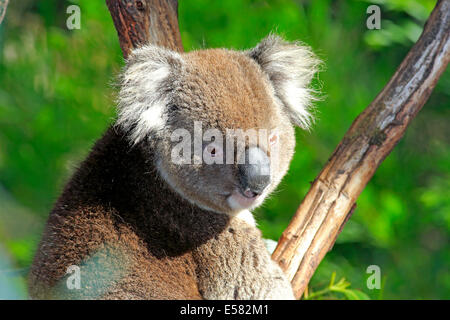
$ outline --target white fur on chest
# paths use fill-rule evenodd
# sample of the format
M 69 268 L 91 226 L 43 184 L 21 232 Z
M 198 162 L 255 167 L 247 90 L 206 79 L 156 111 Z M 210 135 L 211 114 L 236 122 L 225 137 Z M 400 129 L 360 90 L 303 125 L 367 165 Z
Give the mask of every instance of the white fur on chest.
M 238 219 L 244 222 L 253 227 L 256 227 L 256 222 L 254 218 L 252 213 L 248 210 L 242 210 L 234 216 L 234 219 Z

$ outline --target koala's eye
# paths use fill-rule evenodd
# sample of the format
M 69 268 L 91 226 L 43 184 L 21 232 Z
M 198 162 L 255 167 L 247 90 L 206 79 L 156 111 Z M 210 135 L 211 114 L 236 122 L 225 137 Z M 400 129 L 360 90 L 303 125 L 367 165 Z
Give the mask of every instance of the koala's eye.
M 213 142 L 204 148 L 203 156 L 203 160 L 204 160 L 206 164 L 210 164 L 215 163 L 222 164 L 223 162 L 223 152 L 221 146 L 216 143 Z
M 214 146 L 213 146 L 210 145 L 206 147 L 206 151 L 208 152 L 211 157 L 216 157 L 217 153 L 217 148 Z

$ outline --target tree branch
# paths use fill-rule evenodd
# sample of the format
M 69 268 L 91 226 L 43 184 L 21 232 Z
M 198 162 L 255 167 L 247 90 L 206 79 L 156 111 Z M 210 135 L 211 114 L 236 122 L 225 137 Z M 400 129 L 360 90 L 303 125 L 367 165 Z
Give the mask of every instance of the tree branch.
M 277 261 L 291 280 L 296 296 L 300 298 L 315 270 L 334 242 L 356 200 L 381 163 L 394 147 L 403 135 L 408 125 L 424 105 L 442 73 L 446 68 L 450 58 L 450 2 L 446 0 L 438 2 L 427 22 L 420 38 L 410 51 L 388 83 L 371 104 L 356 119 L 314 182 L 289 225 L 282 235 L 272 257 Z
M 178 23 L 178 0 L 105 0 L 111 14 L 115 27 L 117 31 L 122 51 L 125 58 L 127 57 L 131 50 L 145 44 L 150 43 L 178 51 L 182 52 L 183 48 Z

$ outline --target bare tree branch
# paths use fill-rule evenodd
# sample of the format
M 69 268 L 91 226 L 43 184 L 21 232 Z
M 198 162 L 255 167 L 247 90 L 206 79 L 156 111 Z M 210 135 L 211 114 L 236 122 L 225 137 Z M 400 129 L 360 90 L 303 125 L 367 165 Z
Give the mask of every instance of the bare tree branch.
M 105 0 L 111 14 L 115 27 L 118 33 L 120 44 L 125 59 L 131 50 L 147 43 L 151 43 L 177 51 L 183 51 L 182 43 L 178 25 L 178 0 Z
M 450 1 L 446 0 L 438 2 L 427 22 L 420 38 L 410 51 L 388 83 L 371 104 L 356 119 L 314 182 L 289 225 L 282 235 L 272 257 L 277 261 L 291 280 L 296 295 L 299 299 L 320 262 L 332 246 L 356 200 L 379 166 L 401 138 L 411 121 L 424 105 L 449 61 L 450 57 Z

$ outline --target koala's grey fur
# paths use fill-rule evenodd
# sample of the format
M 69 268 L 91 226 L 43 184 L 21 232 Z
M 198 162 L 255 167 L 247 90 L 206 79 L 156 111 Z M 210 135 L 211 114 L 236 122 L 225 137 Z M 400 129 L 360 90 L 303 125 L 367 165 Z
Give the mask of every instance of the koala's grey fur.
M 219 49 L 202 50 L 181 54 L 151 45 L 135 50 L 131 55 L 121 77 L 117 122 L 98 142 L 67 185 L 51 213 L 30 273 L 30 295 L 34 298 L 172 299 L 294 299 L 290 284 L 277 264 L 272 261 L 249 210 L 259 205 L 278 184 L 286 172 L 294 152 L 295 140 L 293 123 L 307 129 L 312 119 L 308 108 L 314 94 L 309 85 L 319 62 L 307 47 L 287 42 L 271 34 L 253 49 L 246 51 Z M 201 164 L 179 165 L 170 160 L 175 143 L 170 134 L 180 127 L 194 134 L 194 121 L 201 121 L 204 129 L 213 128 L 223 133 L 228 129 L 264 129 L 276 131 L 274 143 L 282 148 L 277 162 L 270 162 L 270 178 L 263 193 L 248 198 L 243 197 L 239 188 L 239 166 L 235 164 Z M 82 288 L 74 291 L 67 288 L 66 269 L 72 265 L 81 266 Z M 268 155 L 273 151 L 271 146 L 264 150 Z

